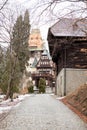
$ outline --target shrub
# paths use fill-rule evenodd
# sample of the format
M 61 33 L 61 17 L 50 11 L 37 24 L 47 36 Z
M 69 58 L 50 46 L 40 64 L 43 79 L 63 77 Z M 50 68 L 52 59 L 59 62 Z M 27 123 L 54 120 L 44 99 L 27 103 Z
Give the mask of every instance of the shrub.
M 41 78 L 40 77 L 39 84 L 39 93 L 45 93 L 46 81 L 45 79 Z
M 33 87 L 33 85 L 32 85 L 28 87 L 28 91 L 29 93 L 33 93 L 34 92 Z

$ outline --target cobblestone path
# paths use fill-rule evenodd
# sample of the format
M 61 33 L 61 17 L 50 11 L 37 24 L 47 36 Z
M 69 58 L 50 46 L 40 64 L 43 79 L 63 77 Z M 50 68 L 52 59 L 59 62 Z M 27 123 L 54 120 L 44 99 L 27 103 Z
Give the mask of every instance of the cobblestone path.
M 22 101 L 22 103 L 18 106 L 13 109 L 12 110 L 8 116 L 2 121 L 0 123 L 0 130 L 87 130 L 87 124 L 86 124 L 74 113 L 61 102 L 57 100 L 51 96 L 46 94 L 41 94 L 43 95 L 33 95 L 29 97 L 26 97 L 26 99 Z

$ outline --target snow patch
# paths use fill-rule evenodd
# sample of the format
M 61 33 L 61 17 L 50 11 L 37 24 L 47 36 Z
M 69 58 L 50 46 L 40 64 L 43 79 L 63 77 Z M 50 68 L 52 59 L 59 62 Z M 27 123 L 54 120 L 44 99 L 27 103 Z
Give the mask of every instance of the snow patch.
M 60 100 L 66 97 L 64 96 L 62 97 L 58 97 L 55 99 Z
M 9 109 L 10 111 L 12 107 L 10 106 L 6 107 L 0 107 L 0 114 L 3 114 L 1 113 L 8 111 Z
M 12 100 L 14 101 L 12 103 L 10 99 L 6 100 L 3 100 L 5 95 L 0 95 L 0 97 L 2 100 L 0 103 L 0 114 L 2 114 L 2 113 L 10 110 L 11 109 L 13 108 L 11 107 L 16 107 L 20 105 L 20 102 L 26 98 L 27 97 L 32 96 L 28 94 L 24 94 L 26 95 L 19 95 L 18 98 Z

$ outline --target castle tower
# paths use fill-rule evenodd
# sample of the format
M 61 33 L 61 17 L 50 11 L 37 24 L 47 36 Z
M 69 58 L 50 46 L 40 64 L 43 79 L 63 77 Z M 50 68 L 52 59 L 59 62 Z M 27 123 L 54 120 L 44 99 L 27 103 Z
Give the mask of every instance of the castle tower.
M 30 34 L 28 43 L 29 45 L 30 58 L 28 64 L 29 62 L 29 66 L 27 67 L 27 71 L 31 73 L 35 72 L 36 70 L 36 65 L 40 58 L 41 54 L 43 51 L 43 44 L 44 44 L 42 39 L 41 34 L 39 29 L 32 29 Z
M 41 36 L 40 31 L 39 29 L 32 29 L 31 33 L 29 37 L 29 43 L 28 41 L 30 51 L 32 51 L 34 49 L 38 50 L 42 50 L 43 48 L 43 41 Z

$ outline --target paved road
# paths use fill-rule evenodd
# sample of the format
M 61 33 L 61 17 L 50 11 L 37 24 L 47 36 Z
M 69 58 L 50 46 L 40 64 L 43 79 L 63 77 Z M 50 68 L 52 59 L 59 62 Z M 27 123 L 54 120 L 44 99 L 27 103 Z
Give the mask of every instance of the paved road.
M 33 95 L 29 97 L 26 97 L 26 98 L 19 106 L 15 107 L 5 119 L 1 122 L 0 123 L 0 130 L 87 130 L 87 124 L 84 123 L 77 115 L 67 108 L 64 104 L 57 100 L 53 97 L 52 96 L 43 94 L 44 95 Z

